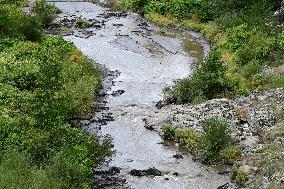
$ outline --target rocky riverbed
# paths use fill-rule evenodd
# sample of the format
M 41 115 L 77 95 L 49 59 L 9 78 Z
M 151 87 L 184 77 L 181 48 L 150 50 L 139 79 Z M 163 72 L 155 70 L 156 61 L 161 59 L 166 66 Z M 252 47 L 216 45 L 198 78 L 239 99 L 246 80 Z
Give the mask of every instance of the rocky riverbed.
M 193 160 L 191 155 L 171 143 L 164 142 L 158 134 L 145 128 L 145 119 L 160 111 L 154 105 L 163 98 L 162 89 L 174 84 L 176 80 L 182 79 L 191 75 L 193 68 L 198 65 L 209 50 L 209 46 L 198 33 L 172 30 L 157 27 L 152 25 L 137 14 L 122 12 L 116 12 L 91 3 L 83 2 L 56 2 L 56 4 L 63 12 L 56 21 L 45 33 L 63 35 L 66 40 L 72 41 L 86 56 L 105 66 L 107 71 L 105 75 L 104 88 L 100 93 L 95 104 L 95 116 L 81 121 L 82 128 L 91 134 L 106 135 L 112 136 L 115 154 L 109 162 L 95 170 L 94 183 L 94 188 L 102 188 L 167 189 L 177 188 L 182 189 L 193 188 L 213 188 L 224 187 L 230 180 L 229 175 L 223 174 L 227 167 L 218 167 L 206 166 Z M 89 22 L 88 27 L 79 28 L 77 22 L 79 18 Z
M 265 91 L 255 91 L 247 97 L 238 97 L 234 99 L 214 99 L 201 104 L 195 105 L 188 104 L 182 105 L 171 104 L 167 105 L 160 102 L 157 104 L 161 109 L 154 114 L 156 115 L 145 118 L 145 127 L 149 129 L 157 131 L 161 136 L 163 133 L 163 127 L 168 124 L 172 125 L 176 128 L 192 128 L 200 132 L 202 129 L 201 125 L 203 121 L 211 117 L 217 117 L 229 123 L 232 131 L 232 135 L 243 152 L 243 157 L 237 164 L 244 170 L 250 173 L 250 181 L 246 184 L 250 186 L 254 185 L 257 177 L 259 182 L 264 182 L 268 186 L 271 178 L 264 174 L 259 174 L 264 169 L 256 165 L 263 155 L 262 150 L 272 145 L 264 139 L 276 129 L 283 127 L 284 90 L 281 88 Z M 280 173 L 276 173 L 277 176 L 272 177 L 274 182 L 284 186 L 283 177 L 279 176 Z M 271 143 L 277 143 L 281 146 L 284 142 L 279 137 L 277 142 L 276 139 Z M 281 154 L 282 152 L 275 149 L 275 153 Z M 266 160 L 273 162 L 272 158 Z M 284 162 L 280 158 L 278 162 Z
M 173 30 L 156 27 L 138 15 L 131 13 L 115 11 L 88 2 L 57 2 L 56 4 L 63 12 L 56 21 L 46 30 L 46 34 L 63 35 L 65 39 L 71 41 L 89 57 L 105 67 L 104 87 L 97 97 L 93 116 L 88 119 L 79 121 L 82 128 L 91 134 L 108 135 L 112 137 L 116 154 L 109 162 L 95 170 L 94 183 L 94 188 L 117 189 L 133 188 L 138 189 L 168 189 L 176 188 L 180 189 L 197 188 L 207 189 L 216 188 L 235 188 L 234 184 L 230 183 L 229 168 L 206 166 L 193 160 L 191 155 L 171 142 L 164 141 L 160 136 L 165 125 L 170 124 L 175 127 L 189 127 L 198 131 L 202 130 L 201 123 L 206 119 L 212 117 L 218 117 L 230 123 L 232 133 L 243 153 L 243 159 L 237 163 L 251 174 L 248 186 L 253 183 L 257 175 L 259 180 L 266 180 L 268 184 L 271 178 L 266 177 L 255 165 L 260 156 L 257 152 L 266 147 L 266 143 L 263 139 L 263 133 L 268 133 L 277 127 L 281 127 L 280 121 L 283 117 L 283 89 L 275 89 L 264 92 L 256 91 L 247 97 L 238 97 L 234 99 L 214 99 L 198 105 L 187 104 L 183 105 L 172 104 L 168 105 L 162 102 L 163 96 L 162 92 L 163 88 L 173 85 L 175 81 L 182 79 L 191 75 L 194 68 L 199 65 L 203 58 L 209 52 L 209 46 L 198 33 Z M 85 27 L 78 27 L 77 20 L 82 18 L 89 24 Z M 283 178 L 280 174 L 272 177 L 280 186 Z

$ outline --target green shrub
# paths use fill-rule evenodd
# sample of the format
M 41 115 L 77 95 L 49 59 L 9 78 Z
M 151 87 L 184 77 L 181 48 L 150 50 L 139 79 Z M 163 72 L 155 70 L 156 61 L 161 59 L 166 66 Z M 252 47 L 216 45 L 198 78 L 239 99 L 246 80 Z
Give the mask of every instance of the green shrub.
M 56 18 L 56 14 L 60 13 L 61 11 L 55 5 L 46 3 L 46 0 L 36 0 L 33 7 L 34 12 L 36 13 L 36 17 L 39 23 L 44 27 L 48 26 L 48 24 L 49 24 Z
M 205 162 L 210 163 L 233 164 L 241 158 L 241 150 L 235 146 L 231 146 L 233 143 L 230 134 L 229 129 L 229 125 L 225 122 L 216 118 L 211 118 L 206 120 L 203 124 L 203 133 L 197 132 L 191 128 L 175 128 L 170 125 L 165 125 L 163 129 L 164 133 L 164 139 L 169 140 L 173 140 L 177 142 L 182 146 L 186 148 L 189 152 L 204 160 Z
M 162 1 L 157 1 L 152 3 L 148 3 L 148 7 L 147 5 L 146 8 L 144 4 L 144 8 L 146 11 L 146 13 L 158 13 L 162 15 L 171 15 L 177 18 L 183 19 L 188 18 L 189 18 L 190 14 L 195 7 L 197 3 L 195 0 L 174 0 L 170 1 L 166 0 L 160 0 Z
M 17 6 L 21 5 L 26 4 L 26 0 L 1 0 L 0 2 L 0 6 L 2 4 L 10 4 L 19 5 Z
M 27 38 L 29 40 L 35 41 L 40 39 L 42 34 L 42 30 L 40 26 L 32 16 L 23 12 L 18 6 L 14 5 L 2 5 L 4 6 L 0 6 L 0 21 L 1 19 L 0 26 L 0 36 L 23 36 Z
M 261 62 L 260 64 L 258 60 L 252 60 L 252 61 L 248 63 L 242 67 L 241 66 L 240 72 L 242 76 L 246 78 L 250 78 L 255 75 L 261 71 L 262 67 Z
M 178 129 L 177 128 L 175 136 L 176 134 L 175 140 L 180 144 L 185 147 L 192 153 L 195 154 L 197 153 L 199 146 L 201 142 L 201 138 L 199 134 L 197 132 L 190 128 L 181 128 L 183 129 Z
M 193 74 L 192 78 L 183 80 L 170 90 L 168 95 L 174 98 L 179 102 L 185 103 L 188 102 L 193 102 L 200 101 L 196 99 L 202 99 L 202 101 L 207 99 L 211 99 L 220 95 L 226 91 L 232 91 L 230 83 L 225 74 L 226 68 L 220 60 L 218 53 L 213 50 L 210 54 L 203 66 L 199 69 Z
M 15 42 L 16 43 L 20 41 L 24 39 L 23 38 L 19 38 L 9 37 L 1 38 L 0 36 L 0 53 L 7 48 L 13 46 Z
M 190 152 L 197 155 L 201 141 L 201 138 L 199 133 L 190 128 L 174 128 L 173 126 L 169 125 L 165 125 L 163 129 L 164 135 L 163 134 L 164 139 L 169 140 L 174 140 L 184 147 Z
M 242 185 L 249 180 L 249 178 L 248 173 L 244 171 L 239 168 L 235 167 L 233 167 L 232 172 L 232 180 L 234 180 L 237 184 Z
M 176 137 L 176 130 L 173 126 L 169 125 L 165 125 L 163 129 L 163 133 L 164 133 L 163 135 L 164 139 L 169 140 L 174 140 Z
M 87 28 L 91 26 L 91 23 L 85 19 L 81 17 L 80 17 L 76 19 L 75 23 L 76 27 L 81 28 Z
M 239 160 L 240 160 L 242 154 L 240 149 L 236 147 L 232 146 L 228 146 L 230 147 L 226 147 L 224 150 L 220 151 L 220 159 L 226 164 L 232 164 Z
M 141 11 L 139 12 L 144 13 L 144 10 L 147 5 L 152 1 L 150 0 L 133 0 L 132 7 L 135 11 Z
M 231 135 L 230 137 L 229 127 L 228 123 L 227 123 L 216 118 L 210 118 L 205 121 L 202 125 L 203 129 L 202 142 L 202 154 L 204 161 L 211 162 L 218 161 L 220 158 L 220 152 L 229 146 L 232 142 Z
M 28 154 L 24 152 L 19 152 L 11 149 L 6 151 L 1 159 L 0 166 L 0 188 L 10 188 L 33 189 L 44 189 L 57 188 L 61 188 L 60 183 L 61 182 L 59 178 L 55 177 L 55 175 L 48 174 L 48 172 L 43 169 L 38 168 L 32 165 L 32 163 L 29 158 Z
M 85 189 L 83 188 L 89 187 L 89 186 L 85 184 L 90 182 L 90 175 L 89 177 L 90 171 L 90 167 L 86 167 L 82 164 L 75 161 L 71 159 L 67 159 L 64 155 L 57 154 L 53 159 L 50 165 L 46 167 L 46 171 L 47 171 L 49 175 L 53 175 L 51 176 L 57 178 L 60 180 L 60 188 L 65 189 L 71 189 L 80 188 Z
M 42 189 L 59 188 L 57 189 L 87 188 L 91 187 L 93 168 L 104 161 L 106 157 L 112 155 L 110 138 L 98 138 L 87 134 L 69 121 L 71 119 L 85 117 L 90 113 L 94 98 L 101 86 L 101 70 L 93 64 L 91 60 L 87 58 L 71 43 L 59 37 L 41 37 L 41 28 L 51 22 L 58 11 L 54 6 L 48 4 L 44 1 L 38 0 L 35 5 L 36 17 L 32 16 L 23 12 L 16 1 L 8 3 L 1 1 L 0 12 L 0 127 L 0 188 Z
M 104 158 L 111 155 L 110 140 L 106 138 L 99 141 L 96 137 L 91 136 L 72 125 L 68 120 L 75 117 L 84 117 L 90 112 L 94 97 L 100 86 L 100 70 L 94 66 L 92 61 L 88 59 L 71 43 L 59 37 L 45 37 L 39 43 L 17 40 L 4 42 L 5 47 L 0 57 L 0 134 L 0 151 L 10 148 L 16 149 L 21 153 L 26 153 L 29 161 L 26 169 L 30 169 L 39 174 L 43 174 L 43 180 L 35 180 L 35 188 L 40 188 L 40 183 L 49 182 L 57 185 L 50 188 L 84 188 L 90 186 L 93 168 L 105 160 Z M 27 186 L 19 182 L 18 188 L 24 188 Z M 27 179 L 35 177 L 32 173 L 27 175 Z M 10 186 L 6 182 L 4 185 Z M 13 179 L 12 175 L 9 179 Z M 19 172 L 19 177 L 22 177 Z M 30 164 L 34 166 L 28 166 Z

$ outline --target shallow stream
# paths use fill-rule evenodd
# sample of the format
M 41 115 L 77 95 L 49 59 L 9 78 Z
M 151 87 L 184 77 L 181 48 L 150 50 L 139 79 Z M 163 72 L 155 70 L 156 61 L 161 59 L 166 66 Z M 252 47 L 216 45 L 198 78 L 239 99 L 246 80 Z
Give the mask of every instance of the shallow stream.
M 190 76 L 194 67 L 202 61 L 204 54 L 210 49 L 198 34 L 160 28 L 152 25 L 139 15 L 132 13 L 115 13 L 108 9 L 88 2 L 56 2 L 56 6 L 63 10 L 60 19 L 66 18 L 73 19 L 80 17 L 93 20 L 97 24 L 87 29 L 76 29 L 74 34 L 65 36 L 65 39 L 73 42 L 84 54 L 113 71 L 117 70 L 120 74 L 114 80 L 107 99 L 105 110 L 97 114 L 97 120 L 106 115 L 112 118 L 105 122 L 93 123 L 84 128 L 92 134 L 97 132 L 97 126 L 101 128 L 101 135 L 110 135 L 113 139 L 114 149 L 117 151 L 109 165 L 121 168 L 120 176 L 125 177 L 128 187 L 136 189 L 215 189 L 229 181 L 228 176 L 218 174 L 218 168 L 205 166 L 192 160 L 192 156 L 184 153 L 182 159 L 177 159 L 172 156 L 183 153 L 176 145 L 166 145 L 162 138 L 155 132 L 145 129 L 144 118 L 155 114 L 158 110 L 154 105 L 163 98 L 163 89 L 178 80 Z M 162 176 L 150 177 L 134 177 L 128 174 L 133 169 L 146 169 L 153 166 L 162 172 Z M 178 176 L 173 176 L 174 172 L 178 172 Z

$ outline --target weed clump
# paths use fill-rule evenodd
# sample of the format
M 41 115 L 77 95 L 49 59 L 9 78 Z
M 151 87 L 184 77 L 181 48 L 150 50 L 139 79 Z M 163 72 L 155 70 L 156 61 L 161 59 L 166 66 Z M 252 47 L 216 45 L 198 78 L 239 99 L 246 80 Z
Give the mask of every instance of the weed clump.
M 87 28 L 91 26 L 93 24 L 91 23 L 85 19 L 81 17 L 80 17 L 76 19 L 75 26 L 79 28 Z
M 199 158 L 208 163 L 233 164 L 238 161 L 241 157 L 241 151 L 239 148 L 235 147 L 229 131 L 229 125 L 225 122 L 216 118 L 211 118 L 204 121 L 202 125 L 203 129 L 203 132 L 197 132 L 190 128 L 174 128 L 173 126 L 169 125 L 164 126 L 164 138 L 168 140 L 173 140 L 177 142 Z
M 232 180 L 234 180 L 237 184 L 241 185 L 245 184 L 245 181 L 246 183 L 249 179 L 248 173 L 241 169 L 237 167 L 234 167 L 232 171 Z

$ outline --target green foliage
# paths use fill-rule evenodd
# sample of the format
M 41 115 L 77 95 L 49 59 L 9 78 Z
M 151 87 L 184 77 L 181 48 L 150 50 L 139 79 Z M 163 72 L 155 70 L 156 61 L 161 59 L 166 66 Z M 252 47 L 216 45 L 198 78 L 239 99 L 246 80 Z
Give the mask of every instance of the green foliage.
M 13 44 L 24 39 L 20 38 L 9 37 L 1 38 L 0 36 L 0 52 L 2 52 L 5 48 L 13 46 Z
M 169 91 L 169 96 L 176 99 L 179 102 L 185 103 L 188 102 L 195 102 L 200 101 L 199 98 L 202 101 L 216 97 L 221 93 L 225 91 L 232 91 L 230 83 L 225 74 L 226 68 L 220 60 L 218 53 L 213 50 L 208 57 L 206 63 L 199 69 L 193 74 L 192 78 L 184 80 L 177 84 L 174 88 Z
M 136 11 L 141 11 L 143 14 L 145 7 L 152 1 L 150 0 L 133 0 L 132 3 L 132 8 Z
M 253 61 L 252 61 L 248 63 L 240 69 L 240 71 L 241 75 L 245 78 L 249 78 L 248 79 L 260 72 L 262 67 L 261 65 L 262 64 L 255 60 Z
M 56 18 L 56 14 L 60 13 L 61 11 L 55 5 L 46 3 L 46 0 L 36 0 L 34 4 L 33 9 L 34 10 L 36 14 L 36 18 L 37 18 L 39 23 L 41 23 L 43 27 L 45 27 L 49 24 Z
M 0 26 L 0 37 L 3 36 L 23 36 L 30 40 L 34 41 L 39 40 L 42 34 L 41 33 L 41 29 L 40 25 L 36 21 L 33 16 L 30 15 L 23 12 L 22 11 L 18 6 L 14 5 L 2 5 L 4 6 L 0 6 L 0 21 L 1 19 Z
M 91 23 L 85 19 L 81 17 L 77 18 L 75 23 L 76 27 L 81 28 L 87 28 L 91 26 Z
M 204 131 L 202 137 L 202 156 L 204 160 L 204 161 L 211 162 L 217 161 L 220 159 L 220 155 L 221 151 L 226 149 L 232 142 L 231 136 L 229 130 L 229 126 L 227 123 L 216 118 L 210 118 L 204 122 L 202 126 Z
M 158 13 L 162 15 L 170 14 L 178 18 L 187 18 L 193 15 L 197 15 L 199 17 L 204 21 L 215 20 L 227 13 L 237 13 L 246 11 L 245 15 L 247 15 L 253 12 L 259 14 L 276 7 L 276 0 L 272 3 L 265 0 L 257 0 L 253 2 L 244 0 L 239 1 L 233 0 L 223 1 L 225 0 L 158 0 L 160 1 L 152 0 L 122 0 L 122 4 L 128 7 L 132 8 L 136 11 L 140 11 L 148 13 Z M 252 16 L 253 14 L 249 15 Z
M 232 146 L 228 146 L 230 147 L 227 147 L 221 151 L 220 152 L 220 159 L 226 164 L 233 164 L 239 160 L 241 159 L 241 154 L 242 154 L 240 149 L 236 147 Z
M 165 125 L 163 129 L 164 133 L 164 138 L 168 140 L 173 140 L 177 142 L 184 147 L 190 152 L 203 160 L 208 163 L 234 164 L 236 162 L 241 158 L 241 150 L 234 146 L 232 146 L 233 142 L 229 131 L 229 127 L 227 123 L 223 121 L 216 118 L 211 118 L 206 120 L 205 120 L 202 126 L 204 131 L 200 133 L 191 128 L 176 128 L 170 125 Z
M 26 3 L 26 0 L 0 0 L 0 5 L 3 4 L 10 4 L 19 5 L 17 6 L 22 5 Z
M 43 169 L 39 169 L 35 166 L 33 166 L 28 154 L 24 152 L 21 153 L 15 150 L 8 149 L 3 155 L 1 159 L 0 168 L 1 173 L 0 176 L 0 188 L 10 188 L 33 189 L 41 189 L 60 188 L 60 178 L 56 177 L 48 172 L 48 171 Z
M 194 154 L 197 154 L 197 152 L 201 143 L 201 138 L 200 134 L 195 131 L 194 130 L 190 128 L 185 128 L 187 129 L 177 129 L 176 134 L 175 133 L 176 137 L 175 137 L 177 142 L 181 144 L 181 145 L 186 147 L 188 151 Z
M 174 140 L 176 137 L 176 130 L 173 126 L 169 125 L 165 125 L 163 128 L 163 135 L 164 139 L 169 140 Z
M 237 184 L 242 185 L 249 180 L 249 178 L 248 173 L 244 171 L 237 167 L 233 167 L 232 172 L 232 178 Z
M 37 43 L 33 42 L 9 39 L 6 40 L 5 47 L 0 57 L 0 133 L 0 150 L 4 150 L 10 148 L 16 149 L 21 153 L 27 153 L 29 162 L 26 163 L 27 168 L 43 174 L 44 179 L 48 182 L 56 184 L 56 188 L 85 188 L 90 185 L 92 169 L 104 160 L 105 157 L 111 155 L 110 144 L 110 139 L 104 139 L 102 144 L 96 137 L 91 136 L 77 128 L 68 121 L 69 119 L 87 116 L 90 111 L 93 102 L 94 96 L 100 87 L 100 70 L 94 66 L 92 61 L 88 59 L 72 44 L 58 37 L 46 37 Z M 32 173 L 26 177 L 34 177 Z M 26 188 L 19 183 L 20 188 Z M 9 183 L 2 183 L 5 185 L 9 186 Z M 18 173 L 21 178 L 23 173 Z M 35 165 L 42 168 L 33 167 Z M 41 180 L 37 181 L 39 185 Z
M 174 140 L 186 148 L 187 148 L 188 151 L 194 154 L 197 154 L 198 152 L 201 141 L 201 137 L 199 133 L 190 128 L 174 128 L 173 126 L 169 125 L 165 125 L 163 129 L 164 134 L 163 135 L 165 140 Z

